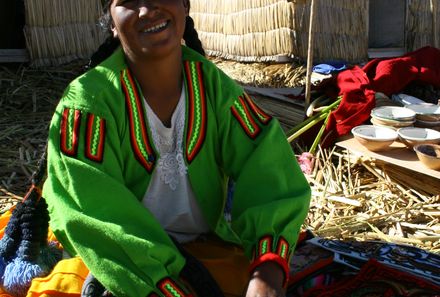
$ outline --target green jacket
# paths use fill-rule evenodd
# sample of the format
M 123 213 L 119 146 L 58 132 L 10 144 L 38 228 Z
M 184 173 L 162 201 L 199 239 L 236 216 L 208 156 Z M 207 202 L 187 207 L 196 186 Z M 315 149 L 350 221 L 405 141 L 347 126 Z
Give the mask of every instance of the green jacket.
M 59 240 L 70 254 L 79 255 L 94 275 L 116 296 L 146 296 L 154 291 L 159 296 L 167 296 L 172 288 L 178 290 L 178 275 L 184 264 L 184 260 L 154 217 L 141 203 L 159 156 L 154 147 L 139 90 L 124 60 L 123 51 L 119 49 L 103 63 L 74 80 L 67 88 L 53 116 L 49 135 L 48 156 L 48 175 L 43 194 L 49 205 L 51 227 Z M 297 239 L 300 227 L 307 213 L 310 199 L 310 188 L 277 121 L 260 110 L 237 84 L 202 56 L 183 45 L 183 70 L 186 90 L 186 119 L 184 139 L 184 155 L 192 188 L 206 220 L 213 232 L 226 241 L 242 245 L 246 254 L 254 264 L 267 260 L 274 260 L 286 266 Z M 235 181 L 231 223 L 227 222 L 223 216 L 228 176 Z

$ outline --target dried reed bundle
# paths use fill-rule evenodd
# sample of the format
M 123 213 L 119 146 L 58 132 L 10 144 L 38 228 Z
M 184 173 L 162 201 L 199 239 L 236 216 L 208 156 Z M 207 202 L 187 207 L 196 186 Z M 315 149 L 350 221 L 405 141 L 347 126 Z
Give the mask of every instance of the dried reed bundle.
M 314 172 L 307 178 L 312 186 L 312 200 L 310 212 L 305 225 L 320 236 L 342 239 L 369 240 L 381 240 L 397 243 L 410 244 L 435 253 L 440 252 L 440 196 L 437 187 L 428 188 L 425 182 L 424 191 L 417 191 L 402 178 L 402 173 L 391 170 L 380 163 L 353 155 L 346 151 L 333 149 L 332 151 L 320 150 L 316 156 Z M 414 182 L 417 177 L 411 178 Z
M 437 23 L 440 18 L 440 6 L 437 1 L 423 0 L 408 0 L 405 29 L 406 33 L 406 45 L 408 52 L 424 46 L 429 45 L 440 47 L 439 38 L 434 38 L 440 34 L 439 24 Z
M 25 27 L 25 34 L 32 63 L 33 66 L 54 66 L 69 62 L 76 59 L 88 59 L 104 40 L 105 35 L 101 29 L 94 23 L 75 23 L 73 24 L 67 24 L 63 26 L 46 27 Z
M 246 10 L 257 8 L 266 7 L 278 3 L 284 3 L 289 1 L 283 0 L 249 0 L 245 1 L 229 0 L 216 1 L 204 0 L 197 0 L 191 2 L 191 10 L 194 12 L 201 12 L 203 13 L 208 11 L 215 14 L 227 14 L 240 12 Z
M 304 59 L 307 55 L 308 21 L 310 14 L 310 1 L 272 1 L 264 0 L 242 1 L 223 0 L 221 1 L 193 0 L 191 14 L 200 33 L 200 37 L 208 54 L 238 61 L 277 61 L 291 57 L 298 57 Z M 368 0 L 327 0 L 318 2 L 316 19 L 315 56 L 316 61 L 341 59 L 353 62 L 363 61 L 367 58 L 368 42 L 367 26 L 368 20 Z
M 96 23 L 96 21 L 102 13 L 101 2 L 100 0 L 78 0 L 74 1 L 68 0 L 24 0 L 25 5 L 26 25 L 33 27 L 52 27 L 75 23 Z
M 340 59 L 352 62 L 358 62 L 366 59 L 368 55 L 368 35 L 367 31 L 368 15 L 368 0 L 362 0 L 350 1 L 346 0 L 340 1 L 330 0 L 317 2 L 316 21 L 314 27 L 315 35 L 314 61 L 335 60 Z M 307 51 L 310 9 L 310 1 L 294 3 L 294 26 L 296 33 L 296 40 L 297 50 L 294 55 L 303 58 L 307 56 Z
M 232 78 L 241 84 L 246 85 L 264 87 L 270 87 L 275 88 L 280 87 L 296 87 L 303 86 L 305 82 L 305 68 L 303 65 L 296 63 L 284 63 L 280 64 L 268 63 L 243 63 L 225 60 L 217 58 L 213 58 L 212 61 L 221 69 Z
M 223 58 L 232 59 L 239 61 L 279 61 L 286 60 L 282 57 L 292 57 L 291 50 L 293 46 L 292 39 L 294 33 L 288 29 L 279 29 L 279 30 L 257 33 L 251 33 L 243 35 L 227 35 L 220 33 L 210 33 L 199 31 L 199 36 L 202 41 L 203 45 L 207 50 L 209 54 L 219 56 Z
M 293 20 L 293 16 L 292 3 L 285 1 L 277 2 L 269 5 L 246 9 L 237 12 L 229 13 L 216 13 L 211 10 L 206 10 L 199 12 L 194 12 L 194 9 L 191 10 L 191 15 L 194 19 L 196 28 L 201 28 L 202 31 L 209 32 L 221 33 L 225 35 L 242 35 L 250 33 L 263 32 L 286 28 L 291 29 L 291 25 Z M 240 1 L 235 2 L 240 3 Z
M 58 65 L 69 62 L 76 59 L 87 59 L 98 47 L 104 39 L 105 35 L 103 31 L 98 27 L 97 23 L 98 19 L 102 12 L 101 1 L 97 0 L 80 0 L 76 1 L 64 0 L 25 0 L 25 7 L 26 17 L 25 36 L 28 50 L 30 54 L 32 65 L 37 67 L 42 66 Z

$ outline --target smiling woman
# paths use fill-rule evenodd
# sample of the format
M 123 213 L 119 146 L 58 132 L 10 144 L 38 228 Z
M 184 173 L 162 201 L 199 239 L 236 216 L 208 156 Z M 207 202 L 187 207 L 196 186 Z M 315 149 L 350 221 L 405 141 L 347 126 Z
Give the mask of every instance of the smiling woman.
M 283 289 L 289 278 L 289 261 L 297 240 L 300 227 L 307 213 L 310 197 L 310 188 L 299 167 L 279 123 L 258 107 L 242 88 L 206 59 L 189 13 L 189 0 L 113 0 L 105 3 L 103 21 L 112 35 L 93 58 L 91 69 L 73 81 L 67 88 L 54 114 L 49 132 L 47 172 L 48 176 L 42 191 L 49 207 L 51 228 L 67 253 L 90 272 L 83 288 L 83 296 L 96 296 L 100 282 L 105 295 L 126 296 L 194 296 L 181 277 L 189 254 L 202 262 L 212 275 L 226 296 L 284 296 Z M 35 280 L 31 289 L 56 292 L 56 297 L 66 293 L 60 286 L 47 288 L 48 283 Z M 48 279 L 57 279 L 53 273 Z

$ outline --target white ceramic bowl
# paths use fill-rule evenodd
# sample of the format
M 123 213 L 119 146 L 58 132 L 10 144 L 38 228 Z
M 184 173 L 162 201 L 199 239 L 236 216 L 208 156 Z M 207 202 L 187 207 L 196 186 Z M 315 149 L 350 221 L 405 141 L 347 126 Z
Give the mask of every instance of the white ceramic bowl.
M 401 128 L 397 130 L 398 135 L 401 141 L 407 145 L 408 147 L 412 147 L 419 144 L 435 144 L 440 143 L 440 132 L 432 129 L 415 127 L 404 127 L 406 128 Z
M 406 105 L 405 107 L 412 110 L 416 113 L 416 118 L 419 120 L 429 122 L 436 122 L 440 121 L 440 106 L 438 105 L 431 104 L 427 103 L 423 104 L 414 104 Z
M 378 118 L 373 115 L 372 114 L 371 119 L 372 124 L 380 126 L 387 126 L 391 127 L 396 128 L 404 127 L 413 126 L 415 119 L 408 121 L 401 121 Z
M 440 170 L 440 145 L 428 144 L 419 144 L 421 145 L 417 145 L 413 148 L 417 155 L 419 159 L 425 166 L 434 170 Z
M 391 128 L 378 126 L 368 125 L 355 126 L 351 131 L 355 139 L 369 150 L 374 151 L 379 151 L 388 149 L 389 147 L 394 141 L 398 136 L 397 132 Z
M 417 127 L 428 128 L 436 127 L 440 127 L 440 121 L 425 121 L 417 119 L 415 123 L 416 128 Z
M 416 113 L 412 110 L 404 107 L 392 106 L 381 106 L 383 107 L 378 107 L 374 108 L 371 112 L 371 115 L 377 118 L 382 119 L 388 120 L 403 121 L 411 121 L 415 119 Z

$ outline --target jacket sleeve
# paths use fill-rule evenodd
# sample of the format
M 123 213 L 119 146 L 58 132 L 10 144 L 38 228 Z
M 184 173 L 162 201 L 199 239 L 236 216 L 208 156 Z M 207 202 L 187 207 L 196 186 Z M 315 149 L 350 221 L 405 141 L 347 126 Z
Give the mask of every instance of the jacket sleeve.
M 48 178 L 45 183 L 43 194 L 49 205 L 51 220 L 51 226 L 58 239 L 70 254 L 80 256 L 92 273 L 116 296 L 157 296 L 166 296 L 168 289 L 180 290 L 177 277 L 184 264 L 184 260 L 154 217 L 125 185 L 123 175 L 124 168 L 120 151 L 122 145 L 115 122 L 110 113 L 97 114 L 77 105 L 74 96 L 67 94 L 57 108 L 52 120 L 49 134 L 48 153 Z M 102 108 L 93 110 L 102 112 Z
M 221 117 L 222 159 L 225 172 L 232 178 L 235 183 L 232 205 L 232 228 L 239 236 L 244 246 L 245 252 L 251 260 L 251 270 L 263 262 L 268 261 L 274 261 L 281 265 L 287 276 L 289 267 L 290 256 L 295 246 L 301 226 L 308 212 L 311 193 L 309 185 L 300 169 L 292 150 L 277 120 L 272 118 L 259 108 L 247 94 L 243 92 L 231 98 Z M 221 89 L 231 89 L 224 86 Z

